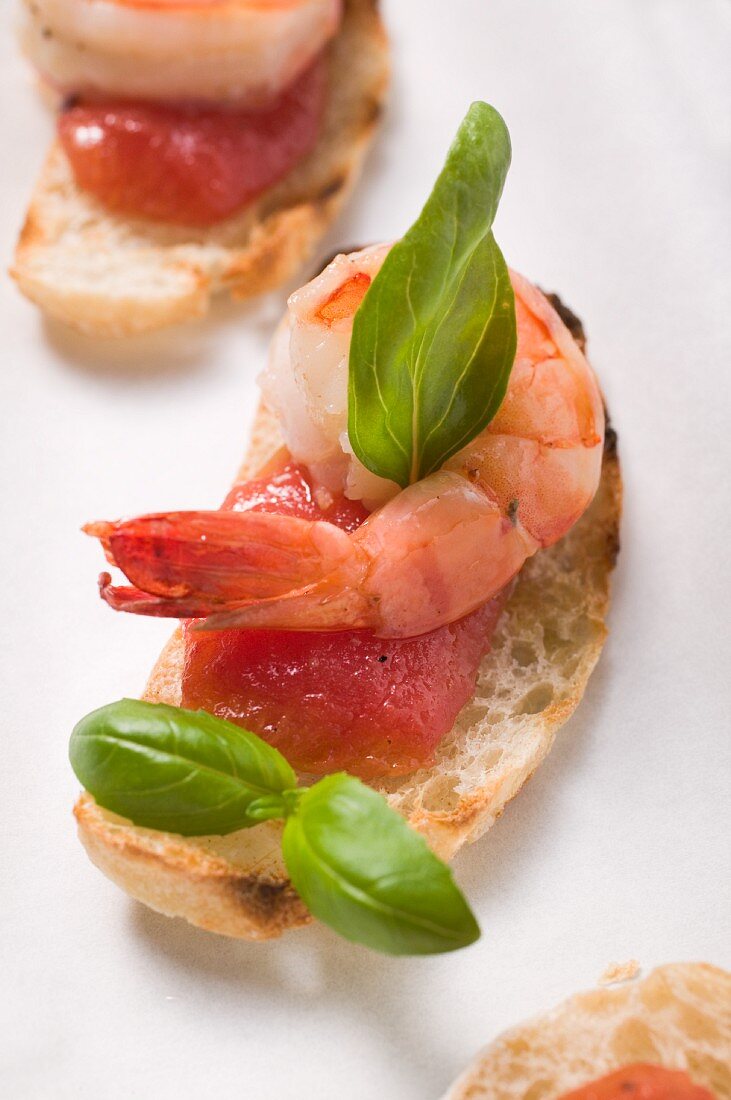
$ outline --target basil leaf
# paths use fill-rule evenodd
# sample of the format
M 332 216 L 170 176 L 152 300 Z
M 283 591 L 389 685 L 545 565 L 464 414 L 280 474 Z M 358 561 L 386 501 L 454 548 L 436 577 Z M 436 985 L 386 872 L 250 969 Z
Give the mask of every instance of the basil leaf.
M 286 799 L 280 796 L 297 785 L 296 774 L 281 754 L 255 735 L 203 711 L 194 712 L 171 706 L 126 699 L 101 708 L 84 717 L 72 732 L 69 755 L 76 776 L 101 806 L 132 820 L 137 825 L 187 835 L 223 834 L 252 825 L 268 817 L 286 817 Z
M 355 316 L 349 359 L 349 440 L 358 458 L 371 471 L 404 487 L 432 473 L 483 430 L 495 414 L 504 396 L 516 350 L 515 303 L 507 265 L 490 231 L 511 159 L 508 131 L 499 113 L 482 101 L 471 105 L 448 154 L 446 163 L 418 220 L 389 252 Z
M 426 843 L 380 795 L 351 776 L 330 775 L 302 794 L 296 811 L 287 819 L 283 839 L 284 860 L 293 884 L 314 916 L 346 938 L 391 955 L 428 954 L 454 950 L 476 941 L 480 930 L 448 867 L 435 856 Z

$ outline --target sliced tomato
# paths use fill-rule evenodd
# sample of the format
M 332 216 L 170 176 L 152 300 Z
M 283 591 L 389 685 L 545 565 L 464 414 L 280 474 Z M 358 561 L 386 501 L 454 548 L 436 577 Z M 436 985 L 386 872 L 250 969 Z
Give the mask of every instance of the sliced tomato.
M 223 509 L 237 511 L 253 510 L 291 516 L 308 520 L 326 520 L 347 531 L 352 531 L 362 524 L 369 514 L 361 502 L 350 500 L 344 496 L 322 498 L 318 504 L 305 468 L 290 461 L 279 471 L 269 476 L 235 484 L 224 501 Z
M 460 709 L 473 695 L 479 663 L 489 648 L 489 641 L 505 601 L 499 597 L 460 621 L 417 638 L 383 641 L 366 631 L 327 633 L 237 630 L 200 633 L 186 624 L 182 706 L 207 710 L 249 728 L 277 747 L 298 770 L 319 774 L 345 770 L 365 778 L 407 773 L 430 762 L 439 743 L 451 728 Z M 224 507 L 278 512 L 310 519 L 324 518 L 348 530 L 358 526 L 367 515 L 361 505 L 342 498 L 320 509 L 304 468 L 290 464 L 277 474 L 234 487 Z
M 326 60 L 321 57 L 268 108 L 257 111 L 132 101 L 103 100 L 76 103 L 61 113 L 58 123 L 59 136 L 79 186 L 94 195 L 111 211 L 179 224 L 207 226 L 232 215 L 291 171 L 314 147 L 320 131 L 326 91 Z
M 564 1095 L 561 1100 L 714 1100 L 713 1094 L 704 1087 L 694 1084 L 684 1071 L 670 1070 L 660 1066 L 642 1063 L 630 1065 Z

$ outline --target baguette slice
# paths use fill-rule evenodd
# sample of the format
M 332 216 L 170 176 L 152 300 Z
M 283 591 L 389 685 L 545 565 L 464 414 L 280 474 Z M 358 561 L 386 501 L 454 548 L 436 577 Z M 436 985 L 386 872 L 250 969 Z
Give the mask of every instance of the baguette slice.
M 718 1100 L 731 1100 L 731 974 L 705 963 L 680 963 L 658 967 L 644 979 L 611 989 L 599 989 L 576 995 L 547 1014 L 508 1031 L 486 1048 L 446 1094 L 445 1100 L 558 1100 L 564 1093 L 632 1063 L 645 1062 L 686 1071 L 694 1083 L 707 1087 Z
M 315 244 L 338 213 L 353 186 L 382 111 L 389 74 L 388 45 L 375 0 L 346 0 L 343 25 L 330 46 L 329 92 L 323 130 L 314 151 L 287 176 L 240 213 L 210 228 L 186 228 L 116 215 L 76 186 L 70 166 L 58 143 L 53 144 L 37 183 L 18 243 L 12 273 L 23 293 L 49 314 L 89 335 L 121 337 L 153 330 L 205 315 L 213 295 L 226 289 L 236 298 L 246 298 L 272 289 L 291 277 L 311 254 Z
M 449 859 L 463 843 L 474 841 L 487 830 L 547 754 L 557 731 L 577 706 L 602 648 L 609 600 L 609 579 L 618 551 L 621 483 L 614 431 L 607 427 L 601 482 L 596 497 L 583 517 L 560 543 L 536 555 L 524 566 L 479 674 L 475 697 L 463 710 L 437 752 L 434 765 L 409 776 L 373 784 L 423 834 L 438 854 Z M 270 822 L 223 837 L 187 838 L 139 828 L 102 809 L 85 793 L 75 806 L 80 838 L 93 862 L 128 893 L 157 910 L 215 932 L 250 939 L 267 939 L 312 919 L 287 879 L 280 852 L 281 825 Z M 160 656 L 143 695 L 151 701 L 180 705 L 183 650 L 181 631 L 177 630 Z M 262 407 L 257 416 L 249 452 L 239 477 L 252 476 L 282 443 L 273 415 Z M 554 298 L 565 320 L 583 346 L 583 333 L 577 319 Z

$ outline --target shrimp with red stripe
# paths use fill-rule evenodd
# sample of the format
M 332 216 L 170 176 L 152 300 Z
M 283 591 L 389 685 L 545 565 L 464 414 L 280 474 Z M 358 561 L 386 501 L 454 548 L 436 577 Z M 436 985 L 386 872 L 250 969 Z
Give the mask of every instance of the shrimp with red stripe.
M 581 350 L 545 296 L 517 272 L 511 273 L 517 320 L 517 350 L 505 398 L 488 426 L 438 471 L 403 489 L 365 469 L 351 450 L 347 436 L 348 352 L 354 314 L 389 250 L 385 244 L 336 259 L 318 277 L 290 298 L 288 313 L 275 338 L 263 389 L 269 405 L 278 413 L 289 455 L 308 469 L 321 500 L 341 496 L 364 502 L 370 514 L 351 532 L 323 520 L 245 511 L 160 513 L 131 520 L 90 524 L 86 532 L 101 539 L 110 562 L 120 568 L 132 585 L 117 589 L 104 574 L 101 595 L 114 608 L 140 614 L 204 618 L 204 628 L 263 628 L 300 631 L 370 630 L 382 638 L 414 637 L 456 621 L 499 594 L 532 555 L 560 539 L 586 510 L 599 484 L 604 436 L 603 406 L 597 382 Z

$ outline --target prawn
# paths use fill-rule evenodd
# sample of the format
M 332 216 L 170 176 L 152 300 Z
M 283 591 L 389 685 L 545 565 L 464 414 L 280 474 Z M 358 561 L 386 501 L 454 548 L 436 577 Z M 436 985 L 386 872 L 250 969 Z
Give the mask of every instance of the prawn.
M 348 532 L 324 521 L 247 511 L 156 514 L 126 521 L 88 525 L 87 532 L 101 539 L 109 561 L 120 567 L 134 587 L 114 588 L 107 573 L 102 576 L 102 595 L 114 608 L 144 614 L 205 617 L 205 628 L 266 628 L 304 631 L 370 629 L 381 638 L 415 637 L 462 618 L 502 591 L 532 554 L 563 537 L 591 502 L 600 480 L 605 418 L 598 384 L 581 350 L 544 295 L 518 273 L 511 272 L 517 319 L 517 351 L 506 395 L 495 417 L 482 432 L 435 473 L 404 489 L 365 472 L 347 445 L 347 353 L 354 312 L 387 251 L 387 246 L 336 259 L 324 273 L 290 299 L 289 322 L 278 331 L 264 389 L 279 399 L 284 438 L 295 461 L 306 463 L 325 497 L 337 492 L 362 499 L 369 493 L 372 510 L 363 523 Z M 306 348 L 317 369 L 306 362 Z
M 100 94 L 136 99 L 230 103 L 241 109 L 269 104 L 306 70 L 337 30 L 342 16 L 342 0 L 24 0 L 21 38 L 26 54 L 44 77 L 66 95 L 94 96 Z

